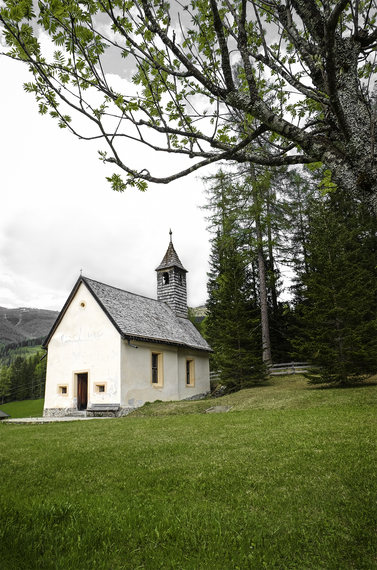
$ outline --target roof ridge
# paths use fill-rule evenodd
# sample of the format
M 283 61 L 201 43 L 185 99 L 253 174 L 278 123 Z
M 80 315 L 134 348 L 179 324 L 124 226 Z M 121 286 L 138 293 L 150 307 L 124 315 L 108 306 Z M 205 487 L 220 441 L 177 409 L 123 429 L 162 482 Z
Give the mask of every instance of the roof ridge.
M 188 318 L 178 316 L 168 304 L 164 301 L 136 294 L 114 286 L 80 275 L 75 284 L 67 300 L 57 318 L 50 332 L 43 343 L 43 347 L 47 349 L 49 342 L 64 316 L 70 304 L 77 293 L 81 284 L 86 287 L 122 338 L 137 338 L 156 343 L 170 344 L 198 350 L 212 351 L 207 342 L 200 334 Z
M 162 303 L 159 300 L 152 297 L 150 297 L 129 291 L 125 289 L 111 285 L 108 284 L 88 277 L 82 276 L 81 276 L 84 281 L 86 280 L 91 281 L 110 288 L 113 289 L 132 295 L 152 301 L 157 301 L 155 302 Z

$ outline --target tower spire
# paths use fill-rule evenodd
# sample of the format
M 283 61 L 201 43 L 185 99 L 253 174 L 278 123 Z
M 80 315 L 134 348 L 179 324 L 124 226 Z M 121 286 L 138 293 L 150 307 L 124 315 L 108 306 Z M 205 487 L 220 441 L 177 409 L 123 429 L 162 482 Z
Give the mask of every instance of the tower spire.
M 167 303 L 170 307 L 178 316 L 187 317 L 188 312 L 187 307 L 187 296 L 186 275 L 187 271 L 182 264 L 174 248 L 172 241 L 172 232 L 170 228 L 169 234 L 170 240 L 168 248 L 162 261 L 156 269 L 157 275 L 157 299 Z

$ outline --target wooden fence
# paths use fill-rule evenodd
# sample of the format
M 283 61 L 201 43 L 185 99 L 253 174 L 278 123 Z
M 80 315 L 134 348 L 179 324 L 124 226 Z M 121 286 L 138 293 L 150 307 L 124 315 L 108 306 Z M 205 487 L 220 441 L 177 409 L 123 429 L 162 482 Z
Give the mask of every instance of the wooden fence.
M 292 374 L 306 372 L 313 367 L 310 363 L 306 362 L 290 362 L 288 363 L 283 363 L 271 365 L 269 368 L 270 375 L 277 375 Z
M 213 380 L 219 380 L 220 378 L 220 374 L 221 373 L 217 372 L 210 371 L 210 378 L 211 382 Z
M 269 373 L 271 375 L 281 375 L 294 374 L 299 373 L 306 372 L 313 367 L 310 363 L 306 362 L 293 362 L 275 364 L 268 367 Z M 210 380 L 220 380 L 220 373 L 210 371 Z

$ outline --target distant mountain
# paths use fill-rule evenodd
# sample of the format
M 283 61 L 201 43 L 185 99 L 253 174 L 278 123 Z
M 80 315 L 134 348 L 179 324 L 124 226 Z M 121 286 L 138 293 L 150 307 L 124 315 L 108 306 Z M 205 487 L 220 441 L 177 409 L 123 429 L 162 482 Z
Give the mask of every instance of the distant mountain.
M 196 323 L 200 323 L 204 320 L 207 315 L 208 311 L 205 305 L 193 308 L 189 308 L 189 312 L 190 318 L 194 318 L 194 324 Z
M 18 342 L 25 340 L 46 336 L 52 327 L 59 313 L 58 311 L 30 308 L 24 308 L 8 309 L 0 306 L 0 343 L 5 345 L 14 342 Z

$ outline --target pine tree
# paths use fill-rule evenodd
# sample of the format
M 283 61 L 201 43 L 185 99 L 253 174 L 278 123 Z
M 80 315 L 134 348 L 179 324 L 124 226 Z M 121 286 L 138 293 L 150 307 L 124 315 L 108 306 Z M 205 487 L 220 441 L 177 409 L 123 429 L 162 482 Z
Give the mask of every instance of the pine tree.
M 211 272 L 209 276 L 208 289 L 209 298 L 207 303 L 208 315 L 205 321 L 205 334 L 214 350 L 213 365 L 220 373 L 221 382 L 227 385 L 229 390 L 238 390 L 251 385 L 258 381 L 265 380 L 265 372 L 261 357 L 262 353 L 260 341 L 259 326 L 259 312 L 256 304 L 251 295 L 251 281 L 245 258 L 236 235 L 229 231 L 229 225 L 225 224 L 224 233 L 218 234 L 212 243 Z
M 312 206 L 310 218 L 310 229 L 306 245 L 307 252 L 306 268 L 301 277 L 303 298 L 296 311 L 301 327 L 300 335 L 294 342 L 298 355 L 309 360 L 318 367 L 317 374 L 309 376 L 312 383 L 345 383 L 363 380 L 366 376 L 377 373 L 377 342 L 376 327 L 377 305 L 376 295 L 377 285 L 376 275 L 377 255 L 377 220 L 369 214 L 362 205 L 340 195 L 336 190 L 320 199 Z

